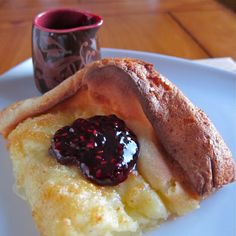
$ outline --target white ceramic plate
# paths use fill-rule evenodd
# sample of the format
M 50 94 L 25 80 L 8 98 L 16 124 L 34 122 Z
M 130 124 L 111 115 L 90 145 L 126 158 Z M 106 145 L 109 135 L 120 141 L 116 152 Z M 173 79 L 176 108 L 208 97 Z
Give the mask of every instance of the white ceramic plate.
M 156 69 L 173 81 L 192 101 L 206 112 L 220 132 L 232 151 L 235 158 L 236 155 L 236 74 L 202 65 L 186 60 L 149 53 L 131 51 L 108 49 L 103 49 L 102 53 L 104 57 L 130 57 L 139 58 L 153 63 Z M 165 223 L 159 228 L 145 234 L 147 236 L 223 236 L 236 236 L 236 184 L 231 184 L 220 190 L 201 204 L 201 208 L 175 220 Z M 38 234 L 31 217 L 31 213 L 27 204 L 15 195 L 12 190 L 14 182 L 12 171 L 11 163 L 6 149 L 4 140 L 0 138 L 1 157 L 0 160 L 0 236 L 37 236 Z M 0 77 L 0 109 L 11 103 L 20 99 L 31 97 L 39 94 L 34 85 L 32 74 L 32 66 L 30 58 L 9 71 Z

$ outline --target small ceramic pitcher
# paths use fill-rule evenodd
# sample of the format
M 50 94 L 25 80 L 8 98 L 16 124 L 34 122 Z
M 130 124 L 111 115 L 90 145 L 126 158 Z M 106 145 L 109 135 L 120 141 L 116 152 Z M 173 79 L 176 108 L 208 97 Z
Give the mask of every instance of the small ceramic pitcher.
M 78 70 L 82 68 L 87 64 L 93 61 L 100 59 L 100 50 L 96 34 L 103 22 L 102 18 L 94 14 L 74 9 L 54 9 L 38 14 L 34 20 L 32 31 L 32 54 L 34 73 L 35 83 L 38 89 L 42 94 L 53 88 Z

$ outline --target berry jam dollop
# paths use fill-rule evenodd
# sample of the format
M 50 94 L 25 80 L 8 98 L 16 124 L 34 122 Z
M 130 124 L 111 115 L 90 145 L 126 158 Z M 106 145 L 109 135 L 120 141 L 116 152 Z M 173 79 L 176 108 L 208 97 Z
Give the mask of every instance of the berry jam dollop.
M 59 163 L 65 165 L 74 165 L 79 168 L 84 176 L 94 183 L 100 185 L 116 185 L 122 182 L 127 178 L 129 173 L 135 168 L 139 151 L 139 144 L 136 135 L 126 126 L 125 122 L 114 115 L 107 116 L 95 116 L 88 119 L 82 119 L 80 118 L 74 121 L 72 125 L 64 127 L 55 132 L 51 142 L 51 146 L 49 150 L 49 154 L 56 158 Z

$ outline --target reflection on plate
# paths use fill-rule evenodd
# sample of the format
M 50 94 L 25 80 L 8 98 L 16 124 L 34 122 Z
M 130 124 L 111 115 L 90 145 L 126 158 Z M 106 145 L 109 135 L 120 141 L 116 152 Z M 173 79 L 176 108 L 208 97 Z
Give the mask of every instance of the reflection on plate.
M 142 59 L 153 63 L 155 68 L 171 80 L 197 105 L 207 113 L 233 152 L 234 158 L 236 155 L 236 147 L 235 143 L 236 137 L 236 76 L 232 73 L 197 64 L 191 61 L 149 53 L 131 51 L 108 49 L 103 49 L 102 52 L 103 57 L 133 57 Z M 201 203 L 201 208 L 185 216 L 170 222 L 164 223 L 159 229 L 155 229 L 145 234 L 147 236 L 161 235 L 170 236 L 200 236 L 219 236 L 224 235 L 231 236 L 235 235 L 236 229 L 236 206 L 235 202 L 236 196 L 236 184 L 231 184 L 222 189 Z M 14 178 L 13 180 L 11 163 L 9 159 L 4 140 L 0 138 L 1 157 L 0 164 L 0 235 L 5 236 L 24 236 L 28 235 L 33 236 L 37 236 L 38 234 L 31 217 L 30 210 L 26 203 L 16 196 L 13 191 Z M 0 108 L 20 99 L 34 96 L 39 94 L 34 86 L 31 60 L 29 59 L 0 77 Z

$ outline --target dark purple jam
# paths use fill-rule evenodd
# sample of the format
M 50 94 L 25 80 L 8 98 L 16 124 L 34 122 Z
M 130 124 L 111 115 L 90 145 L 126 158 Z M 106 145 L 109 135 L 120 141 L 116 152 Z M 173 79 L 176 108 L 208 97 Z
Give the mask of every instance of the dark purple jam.
M 99 185 L 116 185 L 122 182 L 127 178 L 130 171 L 134 169 L 137 161 L 139 150 L 139 146 L 136 135 L 129 129 L 127 127 L 125 123 L 114 115 L 110 115 L 108 116 L 95 116 L 88 119 L 78 119 L 70 126 L 66 126 L 56 131 L 52 140 L 49 152 L 60 163 L 64 165 L 75 165 L 79 167 L 83 175 L 93 182 Z

